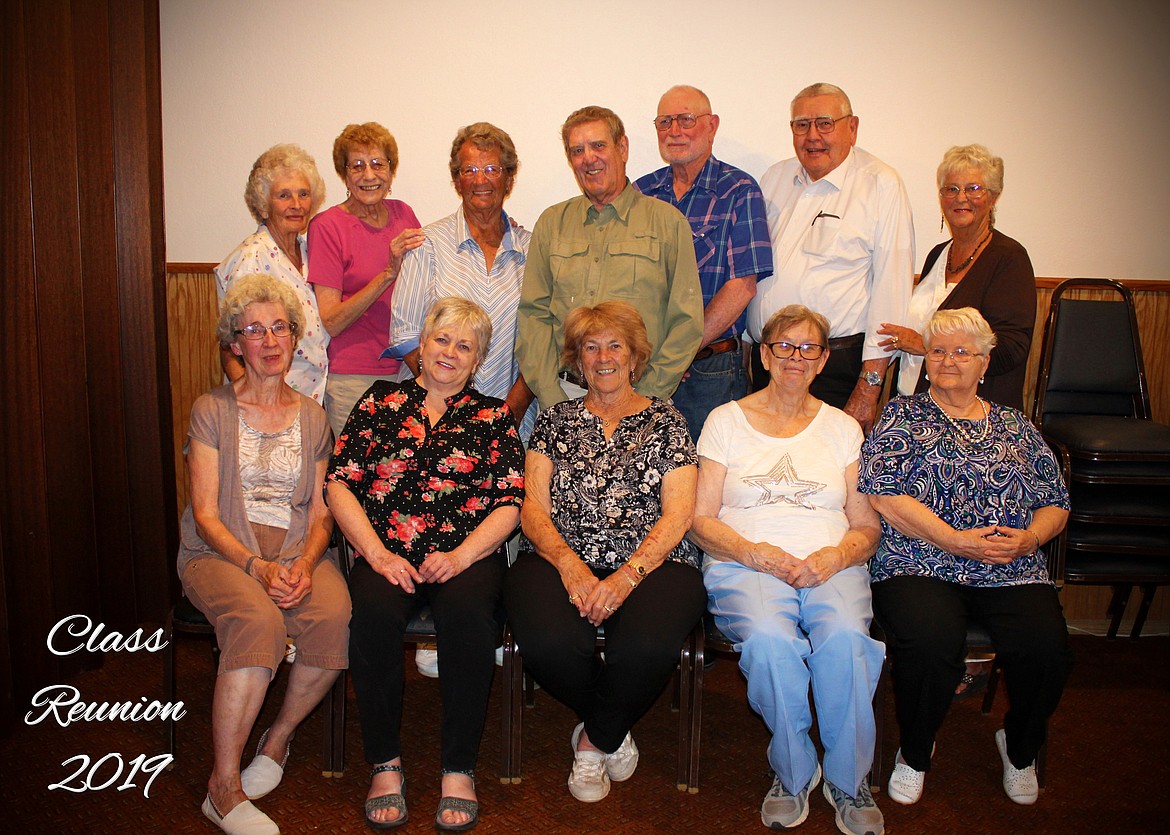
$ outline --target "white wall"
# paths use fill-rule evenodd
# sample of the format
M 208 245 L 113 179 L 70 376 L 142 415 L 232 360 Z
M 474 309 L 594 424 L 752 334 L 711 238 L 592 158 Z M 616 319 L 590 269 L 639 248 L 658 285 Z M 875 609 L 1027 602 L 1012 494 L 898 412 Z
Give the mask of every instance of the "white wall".
M 921 0 L 790 2 L 786 0 L 593 0 L 587 4 L 548 0 L 395 2 L 391 0 L 160 0 L 167 247 L 169 261 L 218 261 L 254 227 L 241 195 L 253 159 L 275 142 L 295 141 L 315 156 L 329 190 L 326 206 L 342 201 L 345 192 L 331 165 L 332 141 L 346 123 L 376 120 L 397 137 L 402 159 L 393 194 L 411 204 L 424 224 L 447 214 L 458 205 L 446 169 L 451 140 L 459 126 L 483 119 L 511 133 L 521 157 L 521 171 L 507 210 L 529 228 L 544 207 L 578 193 L 561 148 L 558 128 L 569 112 L 588 103 L 609 106 L 623 118 L 631 138 L 630 178 L 660 166 L 652 123 L 659 95 L 674 83 L 692 83 L 707 91 L 722 121 L 715 154 L 759 177 L 774 161 L 793 155 L 787 105 L 795 91 L 814 81 L 831 81 L 848 91 L 860 121 L 859 143 L 901 171 L 914 206 L 919 256 L 941 238 L 933 170 L 949 145 L 981 141 L 1006 160 L 1005 192 L 998 208 L 998 227 L 1028 247 L 1038 275 L 1168 279 L 1170 108 L 1163 90 L 1170 75 L 1168 5 L 1162 0 L 1119 0 L 1109 5 L 1089 0 L 990 0 L 960 5 Z

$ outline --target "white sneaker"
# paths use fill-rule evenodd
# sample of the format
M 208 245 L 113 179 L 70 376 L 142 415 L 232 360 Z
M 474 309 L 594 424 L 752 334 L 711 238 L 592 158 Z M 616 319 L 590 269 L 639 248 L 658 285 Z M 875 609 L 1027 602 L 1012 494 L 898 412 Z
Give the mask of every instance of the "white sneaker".
M 899 748 L 896 757 L 895 764 L 887 785 L 887 791 L 891 799 L 903 805 L 912 805 L 918 802 L 923 792 L 925 772 L 916 770 L 904 762 Z
M 606 767 L 607 755 L 599 750 L 576 750 L 576 744 L 583 727 L 583 723 L 577 725 L 572 736 L 574 755 L 574 764 L 567 782 L 571 795 L 582 802 L 597 802 L 607 796 L 612 785 Z
M 621 745 L 615 752 L 606 755 L 606 767 L 607 773 L 612 781 L 621 782 L 629 779 L 636 769 L 639 759 L 639 751 L 631 736 L 628 732 Z
M 636 769 L 639 759 L 639 751 L 629 732 L 617 750 L 610 754 L 606 754 L 606 771 L 611 781 L 622 782 L 629 779 Z M 583 723 L 579 723 L 575 728 L 571 738 L 572 749 L 576 752 L 579 739 L 583 729 Z
M 433 678 L 439 678 L 438 654 L 437 649 L 417 649 L 415 655 L 415 660 L 419 673 L 426 677 Z
M 1023 769 L 1017 769 L 1011 762 L 1008 755 L 1006 745 L 1006 735 L 1004 729 L 1000 729 L 995 734 L 995 740 L 1003 765 L 1003 787 L 1007 795 L 1013 802 L 1023 805 L 1033 805 L 1038 798 L 1039 787 L 1034 761 Z

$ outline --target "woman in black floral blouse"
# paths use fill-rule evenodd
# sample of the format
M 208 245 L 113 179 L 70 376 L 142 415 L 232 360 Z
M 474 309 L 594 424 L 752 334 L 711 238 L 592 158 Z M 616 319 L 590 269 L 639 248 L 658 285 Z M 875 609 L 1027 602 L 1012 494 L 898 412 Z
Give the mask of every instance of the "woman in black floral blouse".
M 473 776 L 483 726 L 499 637 L 498 598 L 506 562 L 503 544 L 516 527 L 523 498 L 522 449 L 509 408 L 503 401 L 477 393 L 469 383 L 488 349 L 492 323 L 480 307 L 464 299 L 449 297 L 436 302 L 424 323 L 420 339 L 420 375 L 409 382 L 377 381 L 358 402 L 337 441 L 326 485 L 327 498 L 339 527 L 361 555 L 351 571 L 351 670 L 359 705 L 365 755 L 374 766 L 366 807 L 366 821 L 374 829 L 390 829 L 406 822 L 399 738 L 403 688 L 403 635 L 410 618 L 426 603 L 434 613 L 441 663 L 440 690 L 442 701 L 442 796 L 435 822 L 438 829 L 469 829 L 479 820 Z
M 659 695 L 676 663 L 682 642 L 705 610 L 705 597 L 695 546 L 683 538 L 692 520 L 697 475 L 696 458 L 685 420 L 669 403 L 641 395 L 634 388 L 652 354 L 644 323 L 632 305 L 613 301 L 574 310 L 566 319 L 562 366 L 580 373 L 589 386 L 585 397 L 556 404 L 539 415 L 526 458 L 527 499 L 521 512 L 524 535 L 519 558 L 507 574 L 505 605 L 527 668 L 546 689 L 573 709 L 580 720 L 570 739 L 576 758 L 567 784 L 574 797 L 585 802 L 599 801 L 609 793 L 611 781 L 628 780 L 638 763 L 638 750 L 629 731 Z M 604 662 L 594 653 L 597 629 L 604 623 L 607 637 Z

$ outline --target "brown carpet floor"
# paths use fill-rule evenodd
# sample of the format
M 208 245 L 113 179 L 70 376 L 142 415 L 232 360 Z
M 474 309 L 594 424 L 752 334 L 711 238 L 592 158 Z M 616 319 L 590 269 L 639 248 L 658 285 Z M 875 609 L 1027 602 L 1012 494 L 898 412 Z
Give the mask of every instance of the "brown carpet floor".
M 876 796 L 891 833 L 943 832 L 1102 833 L 1166 831 L 1170 743 L 1170 638 L 1155 637 L 1132 641 L 1080 636 L 1072 638 L 1078 661 L 1061 707 L 1052 724 L 1047 786 L 1036 807 L 1018 807 L 1007 800 L 1000 787 L 1001 766 L 993 741 L 1007 698 L 1001 689 L 993 714 L 982 716 L 976 698 L 956 703 L 941 734 L 923 800 L 916 807 L 899 807 L 882 792 Z M 770 783 L 765 756 L 766 730 L 746 704 L 744 681 L 731 657 L 722 657 L 706 676 L 699 794 L 688 795 L 675 790 L 677 717 L 666 693 L 634 731 L 643 757 L 635 775 L 598 804 L 582 804 L 569 797 L 564 783 L 570 763 L 569 736 L 574 721 L 567 710 L 542 692 L 525 716 L 524 781 L 516 786 L 498 782 L 501 749 L 498 678 L 482 748 L 478 780 L 483 817 L 477 832 L 713 833 L 762 831 L 757 808 Z M 189 712 L 179 723 L 175 767 L 159 775 L 144 798 L 141 775 L 135 788 L 118 791 L 136 755 L 155 756 L 165 749 L 165 728 L 161 722 L 79 722 L 64 729 L 49 719 L 0 741 L 0 831 L 7 833 L 217 833 L 199 812 L 210 764 L 209 723 L 212 671 L 206 641 L 179 641 L 179 693 Z M 346 771 L 339 780 L 321 777 L 321 711 L 307 719 L 294 745 L 285 780 L 273 794 L 257 803 L 288 832 L 366 832 L 360 810 L 368 783 L 351 692 Z M 399 832 L 431 831 L 438 797 L 437 683 L 419 676 L 408 663 L 406 722 L 403 733 L 411 819 Z M 102 668 L 71 681 L 86 703 L 161 698 L 161 659 L 145 652 L 113 654 Z M 126 769 L 109 788 L 81 793 L 48 789 L 76 769 L 61 762 L 82 753 L 94 761 L 108 753 L 120 754 Z M 802 832 L 836 832 L 832 811 L 818 790 Z M 280 675 L 262 713 L 252 743 L 274 715 L 286 676 Z M 885 702 L 890 760 L 897 745 L 891 698 Z M 115 773 L 115 758 L 109 758 L 91 781 L 99 785 Z

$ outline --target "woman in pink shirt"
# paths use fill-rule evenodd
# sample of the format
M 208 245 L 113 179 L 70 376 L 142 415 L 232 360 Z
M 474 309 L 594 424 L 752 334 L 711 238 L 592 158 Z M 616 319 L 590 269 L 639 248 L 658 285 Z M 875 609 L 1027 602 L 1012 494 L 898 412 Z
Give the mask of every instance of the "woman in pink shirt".
M 334 167 L 347 188 L 346 201 L 318 215 L 310 225 L 308 239 L 313 283 L 322 320 L 331 337 L 329 348 L 330 377 L 326 389 L 326 410 L 335 435 L 340 433 L 353 406 L 370 385 L 378 379 L 398 379 L 400 360 L 379 357 L 387 344 L 391 318 L 391 297 L 404 253 L 422 244 L 423 232 L 414 211 L 403 201 L 388 199 L 399 159 L 395 138 L 380 123 L 349 124 L 335 140 L 333 151 Z

